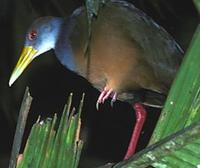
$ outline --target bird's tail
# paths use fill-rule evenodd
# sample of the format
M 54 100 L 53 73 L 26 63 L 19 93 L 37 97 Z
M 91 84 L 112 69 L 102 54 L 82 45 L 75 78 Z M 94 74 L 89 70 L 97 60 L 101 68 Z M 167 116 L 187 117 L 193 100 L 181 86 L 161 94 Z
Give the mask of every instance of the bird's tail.
M 164 105 L 166 99 L 166 95 L 164 95 L 160 93 L 155 92 L 147 90 L 145 93 L 143 102 L 141 103 L 147 106 L 158 108 L 162 108 Z
M 132 92 L 129 92 L 123 93 L 118 96 L 118 99 L 122 101 L 125 101 L 131 104 L 139 102 L 147 106 L 158 108 L 162 108 L 164 104 L 166 99 L 166 95 L 156 92 L 149 90 L 143 89 L 141 90 L 136 91 Z

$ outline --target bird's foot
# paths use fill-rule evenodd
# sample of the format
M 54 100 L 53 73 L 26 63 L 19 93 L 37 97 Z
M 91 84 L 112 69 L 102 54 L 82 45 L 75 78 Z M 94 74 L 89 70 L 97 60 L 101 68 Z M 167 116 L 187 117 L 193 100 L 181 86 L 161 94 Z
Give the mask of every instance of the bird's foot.
M 99 108 L 99 104 L 103 104 L 107 98 L 108 99 L 109 97 L 113 98 L 111 100 L 111 106 L 113 107 L 114 102 L 117 100 L 117 94 L 114 90 L 113 92 L 113 89 L 107 89 L 107 87 L 104 87 L 103 91 L 101 93 L 98 98 L 96 105 L 96 109 L 98 110 Z
M 131 139 L 129 143 L 128 149 L 124 158 L 124 160 L 125 160 L 129 159 L 132 155 L 134 155 L 138 141 L 143 127 L 144 123 L 145 122 L 147 113 L 145 109 L 142 104 L 138 103 L 135 103 L 133 106 L 134 109 L 136 114 L 136 123 L 133 130 Z

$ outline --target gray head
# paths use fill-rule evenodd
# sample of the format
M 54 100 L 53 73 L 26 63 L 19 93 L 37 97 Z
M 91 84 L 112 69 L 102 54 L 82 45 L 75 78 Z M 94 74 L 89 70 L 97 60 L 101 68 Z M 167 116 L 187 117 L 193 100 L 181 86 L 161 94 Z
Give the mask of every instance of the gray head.
M 42 54 L 43 53 L 55 48 L 56 43 L 59 33 L 61 25 L 64 19 L 56 17 L 51 17 L 47 16 L 49 17 L 43 17 L 36 20 L 30 27 L 26 35 L 24 48 L 19 59 L 17 64 L 12 74 L 9 83 L 10 87 L 14 82 L 21 74 L 34 58 Z

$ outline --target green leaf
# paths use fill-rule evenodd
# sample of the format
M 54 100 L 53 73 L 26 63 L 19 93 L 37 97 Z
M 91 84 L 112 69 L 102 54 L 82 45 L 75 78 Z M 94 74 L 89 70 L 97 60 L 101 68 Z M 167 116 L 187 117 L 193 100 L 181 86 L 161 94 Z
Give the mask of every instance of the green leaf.
M 198 0 L 193 0 L 193 2 L 194 2 L 199 13 L 200 13 L 200 1 Z
M 122 168 L 120 167 L 141 168 L 151 165 L 157 168 L 176 168 L 180 167 L 189 168 L 200 167 L 200 99 L 200 33 L 200 25 L 198 25 L 189 48 L 186 53 L 178 73 L 170 91 L 166 102 L 158 122 L 151 139 L 148 147 L 142 151 L 136 154 L 131 158 L 127 161 L 124 161 L 111 167 Z M 198 10 L 200 8 L 199 1 L 195 1 Z M 193 123 L 198 122 L 198 125 Z M 192 125 L 192 127 L 188 126 Z M 179 132 L 175 134 L 175 132 Z M 106 165 L 107 167 L 110 165 Z
M 57 122 L 57 115 L 55 114 L 53 119 L 48 118 L 44 121 L 40 121 L 40 116 L 37 121 L 33 126 L 26 144 L 22 159 L 17 166 L 17 168 L 28 168 L 26 167 L 38 168 L 42 167 L 43 168 L 74 168 L 78 167 L 78 164 L 83 144 L 83 142 L 79 139 L 80 127 L 80 116 L 81 110 L 83 105 L 84 95 L 80 103 L 78 112 L 79 113 L 75 114 L 75 108 L 71 109 L 72 98 L 72 94 L 70 94 L 67 104 L 64 108 L 62 116 L 57 130 L 55 130 L 55 126 Z
M 188 50 L 183 61 L 177 76 L 171 89 L 165 105 L 155 130 L 151 139 L 150 144 L 152 144 L 177 131 L 187 126 L 196 121 L 200 121 L 200 75 L 199 71 L 200 63 L 200 48 L 199 50 L 200 42 L 200 26 L 198 26 L 193 38 L 191 45 Z
M 171 135 L 164 139 L 152 145 L 151 145 L 142 151 L 136 154 L 130 159 L 128 161 L 124 161 L 112 166 L 112 168 L 128 168 L 126 167 L 135 168 L 144 168 L 150 165 L 153 165 L 154 167 L 161 168 L 166 168 L 170 167 L 175 168 L 179 167 L 190 168 L 197 167 L 200 163 L 200 122 L 198 122 L 172 135 Z

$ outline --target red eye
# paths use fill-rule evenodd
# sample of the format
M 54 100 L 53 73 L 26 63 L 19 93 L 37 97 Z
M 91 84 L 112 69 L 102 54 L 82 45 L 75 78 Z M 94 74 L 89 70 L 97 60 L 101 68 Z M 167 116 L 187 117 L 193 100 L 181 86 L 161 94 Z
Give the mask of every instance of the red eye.
M 29 40 L 34 40 L 37 36 L 37 32 L 35 31 L 31 31 L 28 35 Z

